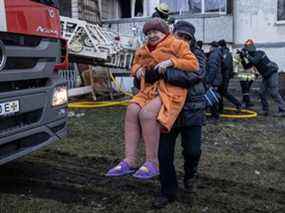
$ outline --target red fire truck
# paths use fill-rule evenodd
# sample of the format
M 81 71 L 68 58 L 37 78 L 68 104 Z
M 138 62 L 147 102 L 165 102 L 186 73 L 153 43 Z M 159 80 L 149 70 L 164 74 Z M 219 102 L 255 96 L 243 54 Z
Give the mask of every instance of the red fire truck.
M 57 70 L 66 67 L 67 63 L 66 45 L 60 34 L 60 19 L 58 7 L 58 0 L 0 0 L 0 165 L 30 153 L 65 136 L 66 132 L 67 110 L 67 89 L 66 82 L 58 77 Z

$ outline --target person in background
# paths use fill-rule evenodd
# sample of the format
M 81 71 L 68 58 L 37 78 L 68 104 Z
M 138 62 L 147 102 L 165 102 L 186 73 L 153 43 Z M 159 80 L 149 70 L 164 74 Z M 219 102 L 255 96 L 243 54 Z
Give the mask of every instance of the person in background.
M 234 72 L 237 76 L 237 77 L 240 81 L 241 90 L 243 98 L 242 97 L 243 107 L 247 109 L 253 107 L 254 105 L 251 100 L 250 95 L 250 90 L 253 83 L 258 77 L 258 74 L 255 68 L 254 67 L 248 68 L 250 69 L 245 69 L 243 65 L 248 63 L 248 59 L 245 58 L 240 56 L 241 52 L 241 51 L 238 50 L 234 56 L 233 60 L 234 64 Z M 242 63 L 242 60 L 246 60 L 244 61 Z
M 211 87 L 219 93 L 220 93 L 221 86 L 223 82 L 222 68 L 223 58 L 222 52 L 217 42 L 213 41 L 210 45 L 211 45 L 210 50 L 208 54 L 208 58 L 206 70 L 206 77 L 205 79 L 208 87 Z M 213 105 L 210 109 L 211 113 L 211 117 L 215 123 L 219 118 L 219 106 L 215 105 Z
M 221 99 L 219 103 L 219 112 L 223 112 L 224 107 L 223 98 L 224 97 L 235 106 L 238 111 L 240 110 L 241 106 L 241 105 L 240 101 L 231 94 L 229 93 L 228 88 L 230 83 L 230 79 L 234 77 L 233 59 L 232 54 L 226 44 L 226 41 L 224 40 L 220 40 L 218 43 L 220 47 L 222 54 L 222 74 L 223 80 L 221 85 L 220 85 L 218 90 L 221 96 Z
M 243 61 L 245 70 L 249 68 L 255 67 L 257 71 L 258 71 L 262 78 L 262 84 L 260 90 L 260 97 L 262 106 L 262 110 L 261 114 L 265 116 L 269 115 L 269 104 L 267 100 L 268 93 L 278 105 L 278 112 L 273 116 L 285 117 L 285 102 L 281 96 L 279 92 L 279 77 L 278 72 L 279 68 L 277 64 L 269 59 L 265 52 L 261 50 L 257 50 L 254 43 L 252 39 L 248 39 L 245 43 L 242 51 L 240 55 L 244 58 L 248 59 L 248 64 Z
M 203 53 L 205 56 L 205 53 L 203 49 L 203 41 L 202 40 L 198 40 L 196 43 L 197 48 L 199 48 Z
M 178 186 L 174 162 L 174 156 L 176 140 L 179 134 L 181 134 L 184 160 L 184 190 L 191 193 L 197 178 L 197 172 L 201 154 L 202 134 L 202 129 L 205 119 L 205 112 L 206 104 L 203 98 L 205 92 L 205 88 L 203 81 L 206 70 L 206 58 L 202 51 L 197 47 L 194 35 L 195 33 L 195 28 L 191 23 L 183 21 L 178 21 L 174 26 L 174 34 L 176 38 L 183 40 L 190 44 L 191 50 L 198 60 L 199 64 L 199 70 L 195 72 L 187 72 L 171 68 L 168 68 L 165 73 L 163 79 L 169 84 L 189 89 L 186 101 L 182 111 L 173 127 L 169 133 L 161 133 L 158 153 L 160 169 L 160 175 L 161 191 L 160 196 L 156 197 L 153 203 L 154 208 L 163 208 L 169 203 L 175 200 Z
M 158 17 L 156 18 L 160 18 L 164 20 L 170 25 L 174 24 L 175 20 L 174 18 L 169 16 L 169 6 L 165 3 L 160 3 L 156 8 L 155 6 L 155 11 L 152 15 L 153 18 Z
M 192 73 L 198 69 L 198 62 L 196 58 L 189 49 L 189 45 L 185 42 L 177 39 L 169 32 L 169 27 L 166 22 L 159 18 L 154 18 L 144 23 L 143 31 L 147 38 L 146 43 L 136 51 L 130 74 L 140 80 L 140 91 L 131 100 L 127 110 L 125 121 L 125 158 L 116 166 L 107 172 L 106 176 L 121 176 L 131 174 L 135 177 L 141 179 L 149 179 L 159 175 L 158 150 L 160 131 L 170 131 L 174 123 L 182 109 L 187 96 L 187 89 L 167 84 L 163 79 L 165 69 L 171 67 L 181 69 Z M 138 143 L 142 136 L 145 146 L 145 163 L 136 171 Z

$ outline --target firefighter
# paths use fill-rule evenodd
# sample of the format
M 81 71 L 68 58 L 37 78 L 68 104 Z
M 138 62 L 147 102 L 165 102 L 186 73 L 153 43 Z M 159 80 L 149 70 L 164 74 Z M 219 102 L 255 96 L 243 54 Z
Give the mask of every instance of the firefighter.
M 206 59 L 204 54 L 196 45 L 194 34 L 195 33 L 195 29 L 193 25 L 184 21 L 179 21 L 174 26 L 174 34 L 176 38 L 181 39 L 190 43 L 190 48 L 192 52 L 197 58 L 199 62 L 199 70 L 194 72 L 185 72 L 181 70 L 167 69 L 164 75 L 164 81 L 170 84 L 188 89 L 188 94 L 186 102 L 182 111 L 174 126 L 169 133 L 161 133 L 160 137 L 159 150 L 158 156 L 159 156 L 160 173 L 161 193 L 155 200 L 153 204 L 155 208 L 162 208 L 171 202 L 175 200 L 178 186 L 174 162 L 174 153 L 176 140 L 179 134 L 181 134 L 181 144 L 183 148 L 184 166 L 184 190 L 191 193 L 197 179 L 197 171 L 201 153 L 202 133 L 202 129 L 205 119 L 205 109 L 206 105 L 203 96 L 205 93 L 205 88 L 202 79 L 204 78 L 206 70 Z
M 257 50 L 254 44 L 253 40 L 249 39 L 245 42 L 243 50 L 240 55 L 248 59 L 248 63 L 243 64 L 245 69 L 255 67 L 259 73 L 262 77 L 262 84 L 260 90 L 260 97 L 262 106 L 262 110 L 261 114 L 265 116 L 269 115 L 269 105 L 267 99 L 267 95 L 270 94 L 271 96 L 278 105 L 278 112 L 273 115 L 280 117 L 285 117 L 285 102 L 281 96 L 279 92 L 279 77 L 278 72 L 279 68 L 277 64 L 269 59 L 265 52 L 261 50 Z
M 234 64 L 234 72 L 237 76 L 237 77 L 240 81 L 241 90 L 243 98 L 242 99 L 243 104 L 245 108 L 250 108 L 254 106 L 255 105 L 251 102 L 250 95 L 250 89 L 255 79 L 256 80 L 258 78 L 258 74 L 255 68 L 254 67 L 247 69 L 245 69 L 243 65 L 244 63 L 248 63 L 248 59 L 245 58 L 240 56 L 241 52 L 239 49 L 234 56 L 233 60 Z M 243 63 L 242 60 L 245 60 Z
M 155 11 L 152 15 L 153 18 L 156 17 L 160 18 L 164 20 L 170 25 L 174 24 L 175 21 L 174 18 L 169 16 L 169 7 L 168 5 L 164 3 L 160 3 L 156 8 L 155 6 Z

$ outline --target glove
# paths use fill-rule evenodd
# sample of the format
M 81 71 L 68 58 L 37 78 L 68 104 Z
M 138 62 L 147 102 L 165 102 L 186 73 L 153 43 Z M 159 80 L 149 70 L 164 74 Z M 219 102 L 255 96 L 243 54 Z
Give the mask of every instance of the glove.
M 162 76 L 159 72 L 158 69 L 154 69 L 152 70 L 146 71 L 144 76 L 145 78 L 145 82 L 148 83 L 153 84 L 157 81 L 162 78 Z
M 139 81 L 143 75 L 144 77 L 145 71 L 145 69 L 141 67 L 141 69 L 140 67 L 136 73 L 136 77 Z
M 248 53 L 248 51 L 244 49 L 242 49 L 241 53 L 241 57 L 247 57 Z
M 239 56 L 243 58 L 244 56 L 245 58 L 245 51 L 237 51 L 237 54 L 239 54 Z
M 159 73 L 162 74 L 164 73 L 166 69 L 173 66 L 173 62 L 170 60 L 166 60 L 158 64 L 154 67 L 154 70 L 158 69 Z

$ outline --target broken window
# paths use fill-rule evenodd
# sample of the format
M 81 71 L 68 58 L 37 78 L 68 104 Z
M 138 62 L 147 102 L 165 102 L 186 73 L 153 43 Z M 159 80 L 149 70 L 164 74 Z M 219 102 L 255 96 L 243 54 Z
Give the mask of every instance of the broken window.
M 285 21 L 285 0 L 278 0 L 277 11 L 277 21 Z
M 60 11 L 60 15 L 63 16 L 72 17 L 72 8 L 71 1 L 69 0 L 60 0 L 59 2 L 60 8 L 59 6 Z
M 144 12 L 143 11 L 144 4 L 144 0 L 135 0 L 135 8 L 134 8 L 135 10 L 134 15 L 137 17 L 143 16 Z
M 144 0 L 119 0 L 119 17 L 122 18 L 129 18 L 143 16 L 144 12 L 143 10 L 144 8 Z
M 131 2 L 132 4 L 131 0 L 120 0 L 119 2 L 120 10 L 121 8 L 120 18 L 130 18 L 132 17 L 131 12 L 131 4 L 132 6 Z

